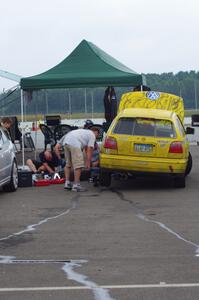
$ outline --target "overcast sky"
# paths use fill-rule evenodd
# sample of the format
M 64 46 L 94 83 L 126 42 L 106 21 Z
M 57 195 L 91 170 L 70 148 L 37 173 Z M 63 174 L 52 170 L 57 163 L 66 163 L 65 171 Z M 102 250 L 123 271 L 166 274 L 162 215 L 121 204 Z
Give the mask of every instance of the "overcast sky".
M 187 71 L 194 70 L 199 72 L 199 0 L 69 0 L 0 0 L 0 69 L 23 76 L 29 76 L 38 74 L 54 66 L 64 59 L 84 39 L 90 41 L 138 73 L 155 73 Z M 15 82 L 0 78 L 0 90 L 14 86 Z

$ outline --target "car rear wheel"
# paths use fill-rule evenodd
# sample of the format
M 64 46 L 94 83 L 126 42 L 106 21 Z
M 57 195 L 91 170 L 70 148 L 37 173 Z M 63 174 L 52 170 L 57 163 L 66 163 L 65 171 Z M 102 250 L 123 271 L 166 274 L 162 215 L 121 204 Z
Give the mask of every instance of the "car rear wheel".
M 186 184 L 186 180 L 184 175 L 180 176 L 176 176 L 174 179 L 174 187 L 179 188 L 185 188 Z
M 18 173 L 16 161 L 14 161 L 12 167 L 11 173 L 11 177 L 10 182 L 3 187 L 3 190 L 6 192 L 13 192 L 17 190 L 18 186 Z
M 104 186 L 109 187 L 111 184 L 111 173 L 107 172 L 101 171 L 99 175 L 99 182 L 101 186 Z
M 191 171 L 192 167 L 192 156 L 190 152 L 189 152 L 187 165 L 185 173 L 186 177 Z

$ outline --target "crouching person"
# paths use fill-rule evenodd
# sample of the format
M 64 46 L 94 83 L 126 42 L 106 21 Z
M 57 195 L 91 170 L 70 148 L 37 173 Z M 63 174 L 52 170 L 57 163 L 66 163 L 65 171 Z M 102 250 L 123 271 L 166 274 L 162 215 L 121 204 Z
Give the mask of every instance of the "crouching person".
M 66 165 L 64 169 L 65 173 L 65 184 L 64 189 L 70 190 L 78 192 L 85 191 L 85 188 L 81 186 L 80 181 L 81 172 L 84 167 L 88 170 L 90 169 L 92 156 L 93 151 L 96 139 L 99 134 L 99 129 L 94 127 L 93 126 L 91 130 L 87 129 L 79 129 L 73 130 L 69 132 L 65 135 L 62 138 L 55 147 L 55 152 L 58 156 L 60 152 L 60 147 L 63 146 L 65 155 Z M 72 167 L 74 171 L 74 183 L 72 184 L 70 180 L 71 171 Z M 84 149 L 86 154 L 86 163 L 84 160 Z
M 46 172 L 50 174 L 54 174 L 55 172 L 55 168 L 59 166 L 64 167 L 65 165 L 65 161 L 63 161 L 59 155 L 58 157 L 54 151 L 46 150 L 44 151 L 42 151 L 39 155 L 39 160 L 35 160 L 29 159 L 25 162 L 33 173 Z

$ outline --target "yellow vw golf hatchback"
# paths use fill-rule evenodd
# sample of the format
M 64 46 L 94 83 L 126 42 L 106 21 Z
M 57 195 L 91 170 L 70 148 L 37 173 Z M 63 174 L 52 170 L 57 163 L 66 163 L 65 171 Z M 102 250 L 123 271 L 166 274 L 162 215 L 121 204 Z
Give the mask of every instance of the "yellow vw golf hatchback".
M 185 187 L 185 183 L 186 175 L 191 171 L 192 163 L 191 155 L 189 152 L 189 144 L 186 137 L 186 133 L 193 133 L 192 127 L 185 130 L 181 120 L 184 116 L 182 109 L 180 109 L 181 115 L 173 110 L 150 108 L 140 108 L 138 99 L 141 93 L 141 99 L 148 96 L 146 92 L 137 92 L 133 94 L 133 99 L 137 96 L 137 104 L 131 105 L 137 108 L 130 108 L 128 100 L 128 108 L 120 109 L 123 104 L 122 99 L 119 108 L 120 112 L 113 121 L 102 143 L 100 158 L 100 184 L 108 187 L 111 183 L 111 175 L 117 172 L 135 175 L 144 175 L 148 174 L 157 175 L 165 175 L 170 174 L 173 178 L 175 187 Z M 173 96 L 166 102 L 168 108 L 168 101 L 174 98 L 175 102 L 177 96 Z M 164 99 L 166 98 L 161 95 Z

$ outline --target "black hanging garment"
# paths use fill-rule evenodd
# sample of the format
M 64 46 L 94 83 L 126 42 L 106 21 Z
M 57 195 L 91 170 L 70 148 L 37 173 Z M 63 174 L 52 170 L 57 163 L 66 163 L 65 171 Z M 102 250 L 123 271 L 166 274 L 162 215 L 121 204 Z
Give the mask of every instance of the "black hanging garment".
M 104 103 L 105 115 L 106 122 L 110 124 L 117 114 L 117 101 L 115 91 L 113 87 L 108 87 L 105 91 L 104 99 Z

